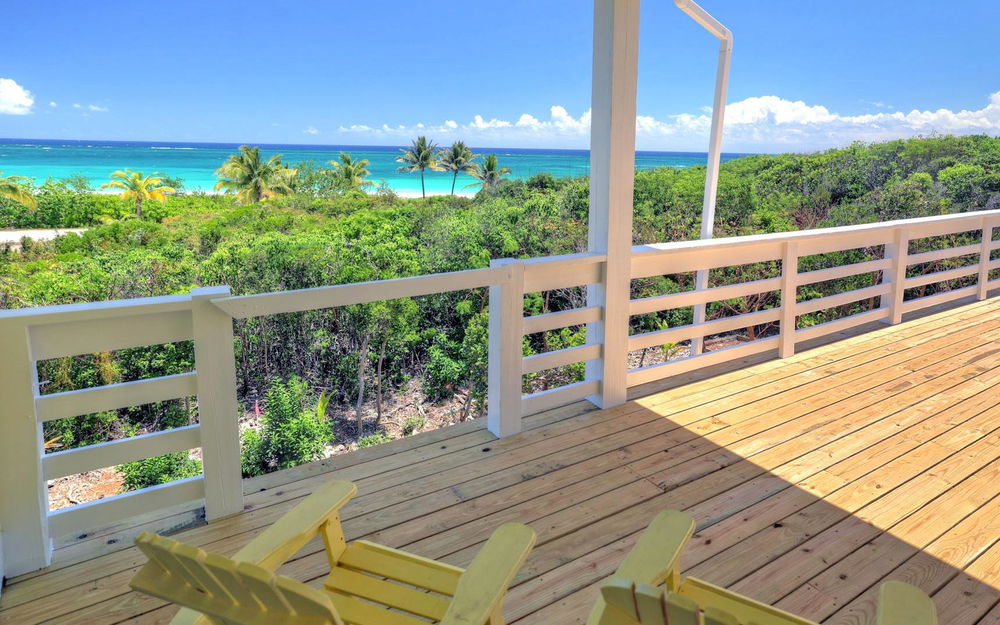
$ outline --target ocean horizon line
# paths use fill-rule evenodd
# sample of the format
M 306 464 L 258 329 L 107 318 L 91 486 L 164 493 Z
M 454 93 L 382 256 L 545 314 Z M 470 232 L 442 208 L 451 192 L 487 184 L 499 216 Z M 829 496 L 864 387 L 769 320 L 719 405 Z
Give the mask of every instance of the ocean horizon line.
M 276 148 L 301 148 L 375 150 L 384 150 L 405 149 L 408 144 L 366 144 L 282 143 L 244 141 L 236 142 L 155 140 L 84 139 L 0 137 L 0 144 L 11 145 L 36 145 L 45 144 L 79 146 L 90 144 L 128 147 L 132 146 L 178 148 L 192 147 L 219 148 L 223 147 L 236 149 L 244 145 L 256 146 L 267 149 Z M 509 150 L 525 153 L 547 153 L 590 154 L 590 148 L 555 148 L 496 146 L 470 146 L 473 151 L 496 151 Z M 691 156 L 707 157 L 707 151 L 667 150 L 644 150 L 636 149 L 636 155 L 649 155 Z M 722 157 L 733 158 L 766 154 L 756 152 L 723 152 Z M 439 148 L 446 145 L 439 143 Z

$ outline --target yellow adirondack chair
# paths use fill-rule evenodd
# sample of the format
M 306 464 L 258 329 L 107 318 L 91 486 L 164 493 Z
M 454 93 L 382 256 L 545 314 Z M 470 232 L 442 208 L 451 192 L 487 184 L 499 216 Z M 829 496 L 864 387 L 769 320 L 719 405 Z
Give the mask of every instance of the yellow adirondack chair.
M 588 619 L 588 625 L 718 625 L 817 625 L 810 621 L 695 578 L 680 576 L 680 557 L 695 528 L 694 519 L 679 511 L 666 511 L 659 514 L 645 531 L 611 579 L 603 584 L 600 595 Z M 930 598 L 917 588 L 901 582 L 889 581 L 881 586 L 877 625 L 937 625 L 936 609 Z
M 337 512 L 357 492 L 354 484 L 336 480 L 321 487 L 229 559 L 152 533 L 142 533 L 135 542 L 149 560 L 129 583 L 133 589 L 186 607 L 174 619 L 171 625 L 427 625 L 428 621 L 445 625 L 502 625 L 502 603 L 509 585 L 535 543 L 535 533 L 527 526 L 508 522 L 497 529 L 476 556 L 467 570 L 362 540 L 346 543 Z M 322 591 L 273 572 L 316 536 L 321 534 L 331 569 Z

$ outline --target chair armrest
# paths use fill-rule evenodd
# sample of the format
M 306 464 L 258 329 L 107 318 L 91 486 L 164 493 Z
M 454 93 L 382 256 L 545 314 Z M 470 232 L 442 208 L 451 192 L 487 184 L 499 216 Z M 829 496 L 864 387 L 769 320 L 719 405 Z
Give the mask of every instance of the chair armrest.
M 357 488 L 353 483 L 344 481 L 330 481 L 322 485 L 278 520 L 253 539 L 233 556 L 232 560 L 249 562 L 273 572 L 318 534 L 320 527 L 334 516 L 357 492 Z
M 330 481 L 322 485 L 273 524 L 263 531 L 235 554 L 232 560 L 252 563 L 273 572 L 316 536 L 323 524 L 333 517 L 357 493 L 357 488 L 353 483 L 344 481 Z M 212 622 L 202 614 L 184 607 L 171 621 L 169 625 L 208 625 Z
M 695 528 L 694 520 L 685 513 L 674 510 L 667 510 L 658 514 L 643 533 L 616 571 L 613 577 L 631 579 L 634 583 L 656 586 L 666 582 L 669 590 L 676 591 L 680 584 L 680 558 Z
M 877 617 L 877 625 L 937 625 L 938 621 L 934 603 L 923 591 L 911 585 L 897 581 L 888 581 L 881 585 Z
M 659 513 L 643 532 L 635 545 L 626 556 L 608 583 L 626 580 L 628 584 L 658 586 L 666 582 L 667 588 L 672 591 L 677 591 L 680 586 L 680 558 L 695 528 L 694 520 L 688 515 L 676 510 L 668 510 Z M 598 597 L 587 621 L 587 625 L 599 625 L 617 622 L 615 609 L 610 607 L 603 596 Z
M 460 578 L 453 599 L 439 625 L 484 625 L 499 608 L 510 584 L 521 567 L 534 545 L 536 537 L 535 532 L 528 526 L 516 523 L 506 523 L 495 531 Z

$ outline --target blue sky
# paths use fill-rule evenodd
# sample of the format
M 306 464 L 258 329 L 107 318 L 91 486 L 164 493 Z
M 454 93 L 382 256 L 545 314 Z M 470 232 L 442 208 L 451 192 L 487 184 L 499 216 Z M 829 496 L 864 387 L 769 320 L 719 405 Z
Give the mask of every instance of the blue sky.
M 71 0 L 5 2 L 5 33 L 0 45 L 0 137 L 398 145 L 423 132 L 443 143 L 459 137 L 478 147 L 587 147 L 592 6 L 587 0 L 506 0 L 500 3 L 436 3 L 372 0 L 364 3 L 316 0 L 280 3 L 251 0 L 170 0 L 158 14 L 145 3 L 105 0 L 98 4 Z M 809 150 L 863 140 L 934 133 L 1000 132 L 1000 70 L 995 49 L 1000 10 L 997 0 L 903 1 L 703 0 L 702 5 L 735 32 L 725 147 L 729 151 Z M 643 5 L 638 109 L 640 149 L 704 150 L 718 44 L 667 0 L 646 0 Z

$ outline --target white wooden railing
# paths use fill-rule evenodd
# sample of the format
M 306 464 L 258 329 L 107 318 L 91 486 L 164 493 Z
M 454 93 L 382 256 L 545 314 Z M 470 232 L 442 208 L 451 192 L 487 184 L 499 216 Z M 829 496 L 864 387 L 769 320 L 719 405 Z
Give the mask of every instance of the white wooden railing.
M 0 433 L 0 534 L 7 575 L 18 574 L 49 565 L 52 539 L 77 535 L 127 517 L 182 505 L 203 506 L 209 521 L 241 512 L 243 504 L 232 320 L 486 287 L 490 289 L 488 428 L 499 437 L 519 433 L 523 416 L 584 399 L 601 404 L 602 380 L 594 377 L 525 395 L 522 376 L 581 362 L 602 362 L 604 345 L 593 343 L 523 357 L 523 336 L 568 327 L 605 323 L 602 307 L 592 306 L 524 317 L 524 294 L 606 283 L 606 257 L 598 253 L 521 260 L 501 259 L 484 269 L 256 295 L 231 296 L 228 287 L 201 288 L 187 295 L 0 311 Z M 764 352 L 787 357 L 803 342 L 873 321 L 898 323 L 904 313 L 969 296 L 985 299 L 1000 283 L 989 274 L 1000 266 L 990 255 L 1000 247 L 992 232 L 1000 226 L 1000 210 L 810 231 L 639 246 L 631 251 L 631 280 L 770 261 L 781 262 L 781 276 L 630 300 L 628 314 L 634 316 L 773 291 L 780 292 L 775 308 L 629 336 L 629 327 L 608 327 L 591 335 L 626 340 L 630 351 L 773 323 L 779 331 L 737 345 L 627 371 L 630 387 Z M 194 341 L 195 370 L 179 374 L 54 394 L 40 394 L 37 363 L 49 359 L 182 341 Z M 199 424 L 48 454 L 44 453 L 41 424 L 51 420 L 193 396 L 197 399 Z M 202 449 L 203 475 L 50 512 L 48 508 L 47 480 L 198 447 Z M 800 273 L 800 257 L 881 245 L 886 252 L 879 259 Z M 876 285 L 798 302 L 798 286 L 877 271 L 882 276 Z M 878 297 L 880 307 L 811 327 L 796 328 L 797 316 Z M 978 230 L 984 233 L 976 244 L 909 255 L 910 240 Z M 976 275 L 975 284 L 917 299 L 904 299 L 904 290 Z M 978 258 L 959 268 L 906 278 L 907 267 L 962 256 Z

